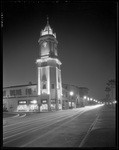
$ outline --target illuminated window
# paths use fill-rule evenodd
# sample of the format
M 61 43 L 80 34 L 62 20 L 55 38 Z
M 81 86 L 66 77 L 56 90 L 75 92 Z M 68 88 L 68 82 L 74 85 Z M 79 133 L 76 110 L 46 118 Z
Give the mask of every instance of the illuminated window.
M 40 101 L 43 103 L 41 104 L 46 104 L 47 102 L 47 100 L 45 99 Z
M 28 102 L 25 100 L 20 100 L 19 99 L 18 104 L 26 104 Z

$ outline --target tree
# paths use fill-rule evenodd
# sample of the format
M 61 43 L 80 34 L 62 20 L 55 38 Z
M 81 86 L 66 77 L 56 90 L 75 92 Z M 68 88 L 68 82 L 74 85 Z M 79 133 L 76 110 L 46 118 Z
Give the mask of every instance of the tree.
M 107 93 L 109 97 L 110 95 L 111 100 L 114 100 L 115 98 L 115 94 L 114 90 L 115 86 L 115 79 L 112 79 L 108 80 L 109 81 L 105 84 L 107 85 L 105 90 Z

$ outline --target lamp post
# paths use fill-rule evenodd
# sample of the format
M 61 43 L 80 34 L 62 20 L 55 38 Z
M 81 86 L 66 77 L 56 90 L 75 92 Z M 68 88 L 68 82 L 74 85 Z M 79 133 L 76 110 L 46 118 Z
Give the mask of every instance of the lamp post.
M 74 93 L 71 91 L 69 92 L 71 93 L 69 93 L 71 97 L 71 109 L 72 107 L 72 97 Z
M 84 105 L 85 107 L 86 103 L 87 96 L 85 96 L 83 97 L 84 101 Z

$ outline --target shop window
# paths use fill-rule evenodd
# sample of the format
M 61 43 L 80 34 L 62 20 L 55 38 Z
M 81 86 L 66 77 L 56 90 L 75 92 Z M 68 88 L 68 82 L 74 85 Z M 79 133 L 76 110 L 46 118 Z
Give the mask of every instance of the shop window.
M 17 90 L 16 91 L 16 95 L 22 95 L 22 93 L 21 89 Z
M 16 94 L 15 95 L 15 90 L 10 90 L 10 96 L 15 96 Z
M 26 89 L 26 95 L 31 95 L 32 94 L 32 90 L 29 88 L 30 89 Z

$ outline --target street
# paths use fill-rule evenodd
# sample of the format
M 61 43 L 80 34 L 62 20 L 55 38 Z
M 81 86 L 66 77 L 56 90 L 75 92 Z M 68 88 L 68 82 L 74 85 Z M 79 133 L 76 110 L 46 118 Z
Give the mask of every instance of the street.
M 100 112 L 103 108 L 105 106 L 101 105 L 97 105 L 93 106 L 88 106 L 80 108 L 71 109 L 47 113 L 33 113 L 24 117 L 20 117 L 8 118 L 6 119 L 7 123 L 7 124 L 3 126 L 3 147 L 79 147 L 81 143 L 87 134 L 90 129 L 91 128 L 92 128 Z

